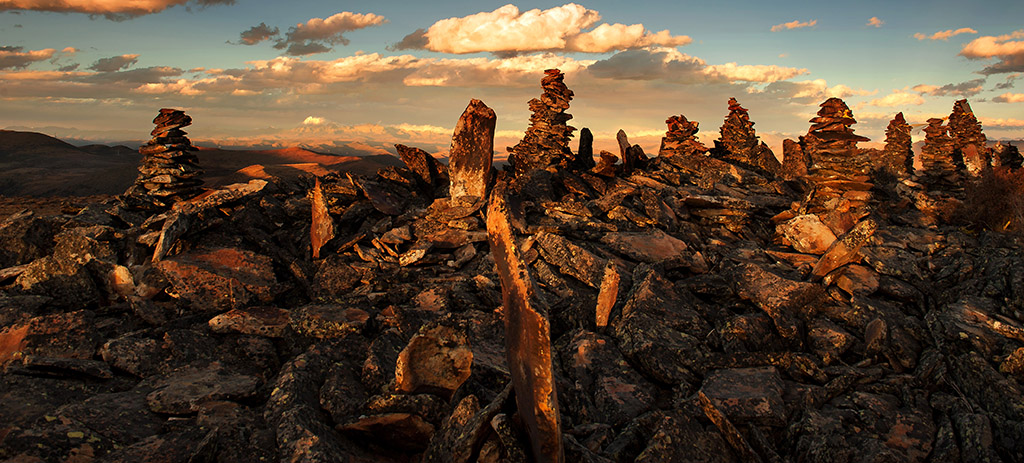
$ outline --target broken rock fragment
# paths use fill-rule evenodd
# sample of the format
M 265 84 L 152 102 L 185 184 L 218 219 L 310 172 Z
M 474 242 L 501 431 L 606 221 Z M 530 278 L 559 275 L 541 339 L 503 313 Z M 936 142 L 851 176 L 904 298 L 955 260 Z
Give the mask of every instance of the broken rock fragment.
M 535 460 L 539 462 L 559 462 L 564 460 L 559 412 L 553 371 L 547 303 L 536 293 L 527 265 L 522 261 L 509 224 L 509 207 L 507 201 L 507 185 L 500 181 L 492 194 L 487 213 L 487 227 L 491 251 L 495 259 L 503 290 L 503 316 L 505 320 L 506 355 L 515 390 L 518 409 L 530 438 Z

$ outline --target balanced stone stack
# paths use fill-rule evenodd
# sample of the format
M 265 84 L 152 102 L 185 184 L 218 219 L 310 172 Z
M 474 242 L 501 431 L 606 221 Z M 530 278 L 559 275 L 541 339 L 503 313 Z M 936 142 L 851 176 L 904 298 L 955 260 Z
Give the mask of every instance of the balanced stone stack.
M 168 208 L 176 202 L 196 196 L 203 181 L 200 177 L 203 173 L 197 164 L 199 159 L 193 152 L 197 150 L 190 142 L 182 128 L 191 124 L 192 119 L 181 110 L 169 109 L 160 109 L 158 116 L 153 121 L 157 126 L 150 134 L 154 137 L 138 150 L 143 156 L 139 169 L 140 175 L 124 196 L 130 206 L 141 209 L 151 209 L 155 210 Z
M 986 144 L 986 138 L 982 131 L 981 126 L 966 99 L 955 101 L 948 123 L 949 134 L 953 141 L 953 148 L 954 158 L 960 158 L 969 176 L 976 177 L 981 174 L 982 170 L 989 166 L 991 161 L 991 153 Z
M 698 131 L 698 122 L 694 121 L 688 121 L 684 115 L 670 116 L 666 121 L 668 127 L 665 137 L 663 137 L 658 156 L 666 160 L 679 157 L 702 156 L 708 152 L 708 148 L 698 141 L 695 136 Z
M 913 171 L 913 154 L 912 150 L 911 127 L 906 121 L 902 112 L 899 112 L 890 122 L 886 130 L 886 140 L 879 168 L 893 175 L 898 179 L 906 179 Z
M 925 144 L 922 149 L 921 158 L 923 168 L 916 182 L 923 184 L 926 190 L 931 191 L 962 192 L 962 188 L 960 172 L 963 168 L 962 161 L 954 157 L 954 142 L 948 134 L 948 127 L 943 124 L 943 120 L 939 118 L 932 118 L 928 120 L 928 126 L 924 130 L 926 134 Z
M 775 157 L 774 153 L 764 143 L 759 141 L 748 114 L 748 110 L 742 107 L 735 98 L 729 98 L 729 114 L 720 130 L 722 139 L 715 141 L 715 149 L 711 150 L 712 155 L 731 163 L 747 167 L 763 175 L 774 176 L 781 172 L 781 165 Z
M 867 215 L 867 203 L 870 198 L 871 183 L 868 175 L 870 164 L 867 156 L 857 148 L 856 143 L 870 139 L 854 134 L 850 126 L 856 123 L 851 111 L 841 99 L 833 97 L 822 103 L 818 115 L 810 121 L 812 125 L 803 140 L 803 151 L 811 158 L 807 179 L 815 188 L 806 205 L 808 212 L 822 216 L 822 220 L 838 234 L 845 233 L 862 217 Z
M 557 165 L 568 166 L 575 163 L 575 158 L 569 148 L 568 143 L 575 128 L 565 123 L 573 117 L 566 112 L 574 93 L 563 83 L 564 74 L 557 69 L 548 69 L 541 83 L 544 92 L 539 99 L 535 98 L 529 101 L 529 108 L 533 113 L 530 119 L 531 125 L 527 130 L 523 139 L 514 147 L 510 148 L 509 162 L 516 176 L 523 175 L 538 169 L 545 169 L 550 166 Z

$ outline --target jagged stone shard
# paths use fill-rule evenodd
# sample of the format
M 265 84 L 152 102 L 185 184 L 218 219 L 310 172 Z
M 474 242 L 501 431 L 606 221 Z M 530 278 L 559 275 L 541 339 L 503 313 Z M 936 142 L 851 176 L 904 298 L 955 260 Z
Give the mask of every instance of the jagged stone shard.
M 323 246 L 335 236 L 333 220 L 328 211 L 327 205 L 321 184 L 319 178 L 316 178 L 314 187 L 311 193 L 311 202 L 312 218 L 310 230 L 312 253 L 314 259 L 320 258 L 320 251 Z
M 531 441 L 535 462 L 564 462 L 560 422 L 553 370 L 547 305 L 535 291 L 533 281 L 515 243 L 509 220 L 509 207 L 507 201 L 507 183 L 500 182 L 492 193 L 487 212 L 487 227 L 491 251 L 495 261 L 503 290 L 503 313 L 506 330 L 506 355 L 516 395 L 517 406 Z
M 450 152 L 450 197 L 457 202 L 473 202 L 477 199 L 485 197 L 487 184 L 489 183 L 493 160 L 493 149 L 496 118 L 494 111 L 478 100 L 472 99 L 455 127 Z

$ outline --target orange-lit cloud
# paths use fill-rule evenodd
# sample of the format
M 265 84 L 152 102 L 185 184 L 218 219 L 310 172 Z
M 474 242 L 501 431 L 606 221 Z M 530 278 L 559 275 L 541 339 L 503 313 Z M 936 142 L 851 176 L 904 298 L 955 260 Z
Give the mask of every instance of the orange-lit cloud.
M 116 20 L 121 20 L 143 15 L 157 13 L 174 6 L 183 5 L 195 5 L 203 7 L 218 4 L 234 4 L 236 0 L 132 0 L 128 1 L 118 0 L 0 0 L 0 11 L 7 10 L 27 10 L 82 13 L 94 15 L 103 15 L 109 19 Z
M 514 5 L 509 4 L 490 12 L 483 12 L 463 17 L 455 17 L 438 21 L 425 30 L 419 30 L 407 36 L 392 48 L 397 49 L 421 49 L 454 54 L 485 52 L 508 54 L 548 51 L 599 53 L 656 46 L 679 46 L 688 44 L 693 40 L 687 36 L 674 36 L 667 30 L 656 32 L 649 31 L 641 24 L 626 25 L 620 24 L 601 24 L 594 27 L 601 18 L 598 12 L 573 3 L 545 10 L 535 9 L 522 12 Z
M 967 27 L 954 30 L 952 29 L 943 31 L 939 31 L 929 35 L 921 33 L 916 33 L 912 36 L 920 41 L 927 40 L 947 40 L 954 36 L 962 34 L 976 34 L 979 32 L 972 28 Z
M 769 29 L 773 32 L 802 28 L 811 27 L 815 26 L 818 20 L 813 20 L 802 22 L 798 20 L 792 21 L 780 24 L 774 25 Z
M 900 90 L 894 90 L 892 93 L 881 98 L 871 100 L 868 104 L 879 107 L 893 107 L 912 106 L 924 104 L 925 100 L 921 95 Z
M 865 25 L 871 27 L 879 28 L 886 23 L 877 17 L 871 17 Z
M 1024 94 L 1020 93 L 1009 93 L 1009 92 L 1000 95 L 992 99 L 994 102 L 1007 103 L 1024 103 Z
M 0 69 L 20 69 L 26 67 L 34 62 L 43 61 L 51 58 L 57 50 L 50 48 L 39 50 L 22 51 L 24 47 L 6 46 L 0 46 Z
M 981 73 L 986 74 L 1017 72 L 1024 71 L 1024 33 L 1024 29 L 1007 34 L 998 36 L 983 36 L 973 40 L 964 46 L 959 54 L 970 59 L 984 59 L 999 58 L 999 62 L 984 69 Z

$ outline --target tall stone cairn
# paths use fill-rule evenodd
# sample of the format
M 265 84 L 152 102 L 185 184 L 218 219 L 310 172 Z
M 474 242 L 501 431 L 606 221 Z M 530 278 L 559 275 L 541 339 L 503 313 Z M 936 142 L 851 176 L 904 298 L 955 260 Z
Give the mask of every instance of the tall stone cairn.
M 899 179 L 907 179 L 913 171 L 913 157 L 911 131 L 911 127 L 906 121 L 902 112 L 898 112 L 890 122 L 886 130 L 886 139 L 881 161 L 881 168 L 889 172 Z
M 979 176 L 982 170 L 990 165 L 992 155 L 990 150 L 987 146 L 987 140 L 980 123 L 975 116 L 967 100 L 962 98 L 954 103 L 953 109 L 948 121 L 948 128 L 949 134 L 953 141 L 953 148 L 954 158 L 960 158 L 969 176 Z
M 677 116 L 671 116 L 666 120 L 667 130 L 665 137 L 663 137 L 659 152 L 659 157 L 663 157 L 667 159 L 677 156 L 684 156 L 703 155 L 710 150 L 695 138 L 698 131 L 698 122 L 694 121 L 688 121 L 684 115 Z
M 807 135 L 803 137 L 803 150 L 812 163 L 808 166 L 807 180 L 814 185 L 814 194 L 810 196 L 806 204 L 808 212 L 816 214 L 838 235 L 847 231 L 862 217 L 866 215 L 872 185 L 868 174 L 870 165 L 867 155 L 857 148 L 856 143 L 870 139 L 854 134 L 850 126 L 857 122 L 845 102 L 838 98 L 830 98 L 823 103 L 816 117 L 810 120 L 812 124 Z
M 713 156 L 735 164 L 750 168 L 762 174 L 778 175 L 783 168 L 769 148 L 759 140 L 753 127 L 754 123 L 750 121 L 748 111 L 739 104 L 735 98 L 729 98 L 729 114 L 720 130 L 721 138 L 715 141 L 716 148 L 711 152 Z
M 514 147 L 510 148 L 509 162 L 516 176 L 522 175 L 537 169 L 543 169 L 555 165 L 568 166 L 575 163 L 575 159 L 568 144 L 575 128 L 566 124 L 573 117 L 567 111 L 574 93 L 563 83 L 564 74 L 557 69 L 549 69 L 540 83 L 544 91 L 540 98 L 534 98 L 529 101 L 529 108 L 533 113 L 530 119 L 531 124 L 522 140 Z
M 123 196 L 123 199 L 130 208 L 156 210 L 168 208 L 176 202 L 194 197 L 200 192 L 199 186 L 203 183 L 201 176 L 203 172 L 198 165 L 198 158 L 193 152 L 198 150 L 190 142 L 182 128 L 191 124 L 192 118 L 180 110 L 164 108 L 153 121 L 157 126 L 150 134 L 154 137 L 138 150 L 144 156 L 138 169 L 140 173 L 135 182 Z
M 932 118 L 927 121 L 929 125 L 925 128 L 926 138 L 921 154 L 922 170 L 918 176 L 917 181 L 930 191 L 945 191 L 954 193 L 963 191 L 960 172 L 963 168 L 962 161 L 954 157 L 953 139 L 948 135 L 948 127 L 943 124 L 943 120 L 939 118 Z

